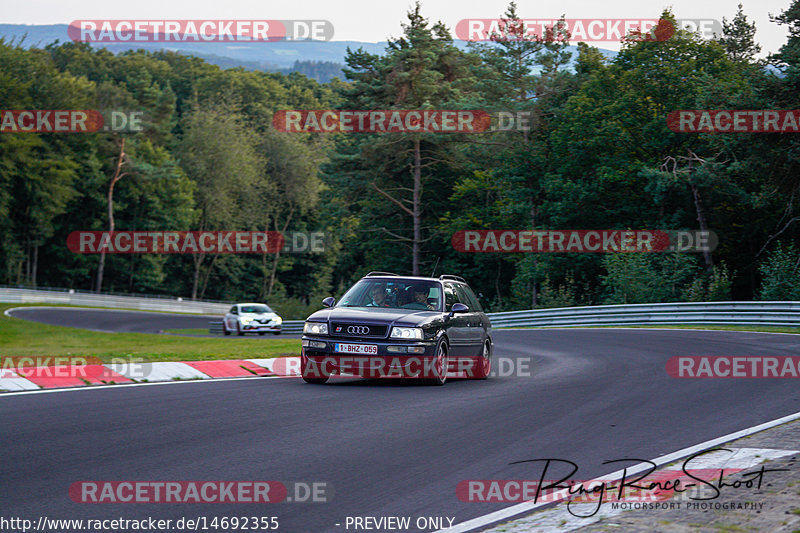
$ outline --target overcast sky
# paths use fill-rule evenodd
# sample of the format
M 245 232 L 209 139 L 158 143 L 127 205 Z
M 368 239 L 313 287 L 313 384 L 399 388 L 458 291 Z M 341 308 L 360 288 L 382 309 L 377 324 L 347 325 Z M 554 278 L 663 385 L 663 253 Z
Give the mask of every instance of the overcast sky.
M 91 19 L 159 20 L 166 19 L 265 19 L 269 20 L 302 19 L 325 19 L 334 23 L 334 40 L 382 41 L 402 34 L 400 25 L 413 2 L 400 0 L 302 0 L 288 1 L 226 0 L 193 0 L 189 1 L 139 0 L 132 2 L 114 2 L 94 0 L 0 0 L 0 23 L 45 24 L 68 23 L 74 20 Z M 569 18 L 643 18 L 648 19 L 657 18 L 665 7 L 671 6 L 678 19 L 732 19 L 740 0 L 673 0 L 666 2 L 651 0 L 612 0 L 605 2 L 573 0 L 518 0 L 518 12 L 521 17 L 530 19 L 557 18 L 563 13 Z M 458 20 L 472 18 L 499 18 L 505 10 L 509 0 L 423 0 L 422 5 L 424 15 L 432 21 L 440 20 L 453 30 Z M 741 0 L 746 15 L 758 25 L 756 37 L 764 52 L 774 52 L 786 41 L 787 29 L 770 22 L 769 14 L 775 15 L 788 8 L 792 0 Z M 619 50 L 619 43 L 591 43 L 602 48 Z

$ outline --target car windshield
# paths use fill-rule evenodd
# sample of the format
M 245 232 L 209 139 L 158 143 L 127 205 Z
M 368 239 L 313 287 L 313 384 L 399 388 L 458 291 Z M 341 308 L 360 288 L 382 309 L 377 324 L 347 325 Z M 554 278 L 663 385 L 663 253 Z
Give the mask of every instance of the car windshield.
M 245 305 L 240 307 L 241 313 L 252 313 L 256 314 L 269 313 L 273 311 L 266 305 L 262 304 L 256 305 Z
M 435 282 L 409 279 L 362 279 L 346 292 L 335 307 L 373 307 L 439 311 L 441 304 L 441 289 L 439 284 Z

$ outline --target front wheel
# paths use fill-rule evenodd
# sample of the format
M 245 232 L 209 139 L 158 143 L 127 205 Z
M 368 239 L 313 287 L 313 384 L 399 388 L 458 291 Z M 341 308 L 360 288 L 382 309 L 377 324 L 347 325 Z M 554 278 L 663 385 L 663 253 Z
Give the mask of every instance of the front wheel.
M 429 385 L 441 386 L 446 382 L 448 366 L 449 361 L 448 356 L 449 351 L 447 343 L 442 337 L 437 345 L 436 350 L 436 354 L 433 362 L 432 369 L 433 377 L 426 380 Z
M 244 336 L 245 334 L 245 332 L 241 330 L 241 326 L 239 322 L 237 320 L 237 327 L 236 325 L 237 335 L 240 336 Z
M 224 335 L 229 336 L 231 333 L 228 329 L 225 321 L 223 321 L 223 331 Z
M 487 379 L 491 370 L 491 341 L 487 338 L 484 343 L 481 357 L 477 361 L 477 366 L 475 374 L 475 379 Z

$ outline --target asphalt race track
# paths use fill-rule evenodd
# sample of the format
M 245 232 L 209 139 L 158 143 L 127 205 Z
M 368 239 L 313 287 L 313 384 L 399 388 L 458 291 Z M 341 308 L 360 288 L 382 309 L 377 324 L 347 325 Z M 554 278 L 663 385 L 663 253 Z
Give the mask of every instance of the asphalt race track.
M 81 328 L 104 332 L 160 333 L 164 330 L 181 329 L 203 329 L 208 331 L 210 321 L 222 322 L 222 315 L 201 315 L 158 313 L 154 312 L 81 308 L 37 307 L 21 307 L 12 310 L 9 314 L 13 317 L 46 324 Z M 300 338 L 300 333 L 280 333 L 283 338 Z M 242 338 L 264 338 L 251 332 Z M 209 335 L 190 335 L 188 336 L 221 337 L 221 334 Z M 274 334 L 268 333 L 266 335 L 272 338 Z
M 504 357 L 518 366 L 530 360 L 531 375 L 495 376 L 486 381 L 449 380 L 444 387 L 425 387 L 412 382 L 341 379 L 322 386 L 305 384 L 299 379 L 251 379 L 118 387 L 0 397 L 1 447 L 0 477 L 5 488 L 0 515 L 28 518 L 173 518 L 207 516 L 278 516 L 281 532 L 343 532 L 347 516 L 411 516 L 455 517 L 454 524 L 509 506 L 505 504 L 461 502 L 455 495 L 458 481 L 474 479 L 539 479 L 541 463 L 509 465 L 513 461 L 541 458 L 565 458 L 580 465 L 575 479 L 591 479 L 621 468 L 620 464 L 602 465 L 603 460 L 626 458 L 649 459 L 723 435 L 800 411 L 800 392 L 794 379 L 672 379 L 665 371 L 666 359 L 678 355 L 800 355 L 799 336 L 717 331 L 580 329 L 495 331 L 495 362 Z M 80 480 L 231 480 L 325 481 L 336 491 L 330 503 L 222 504 L 81 504 L 70 501 L 67 487 Z M 85 324 L 96 330 L 108 324 Z
M 114 332 L 158 333 L 162 330 L 171 329 L 182 329 L 197 328 L 208 329 L 210 320 L 222 321 L 222 315 L 196 315 L 101 309 L 79 308 L 39 307 L 21 307 L 10 312 L 12 317 L 53 325 L 90 329 L 95 331 Z

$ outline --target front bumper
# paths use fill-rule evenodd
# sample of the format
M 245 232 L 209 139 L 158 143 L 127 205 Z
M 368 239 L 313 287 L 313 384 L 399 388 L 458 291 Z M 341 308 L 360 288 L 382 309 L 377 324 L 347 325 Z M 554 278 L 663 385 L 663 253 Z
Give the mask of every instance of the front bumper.
M 384 339 L 371 340 L 322 337 L 313 337 L 304 335 L 301 340 L 303 346 L 301 354 L 301 371 L 308 377 L 319 377 L 337 374 L 346 374 L 372 378 L 383 377 L 434 377 L 438 371 L 436 367 L 436 341 L 388 341 Z M 378 353 L 349 353 L 340 348 L 337 352 L 337 346 L 343 344 L 376 347 Z
M 251 322 L 250 324 L 244 325 L 240 323 L 241 330 L 248 332 L 280 332 L 283 325 L 272 325 L 268 324 L 256 323 Z

